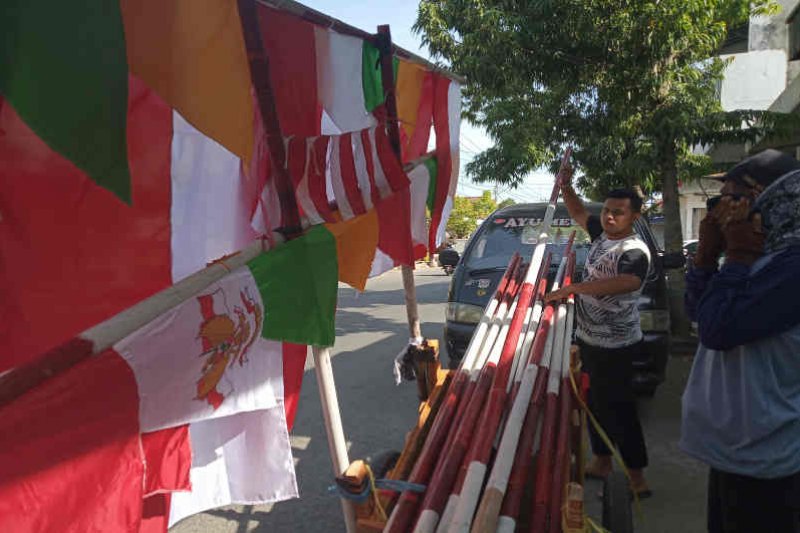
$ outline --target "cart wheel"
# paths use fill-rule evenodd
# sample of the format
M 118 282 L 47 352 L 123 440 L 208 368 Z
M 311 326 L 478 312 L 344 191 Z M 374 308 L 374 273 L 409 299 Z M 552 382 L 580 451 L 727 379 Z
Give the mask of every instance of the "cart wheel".
M 633 520 L 631 504 L 632 495 L 629 483 L 626 477 L 620 472 L 613 472 L 605 479 L 603 490 L 602 525 L 612 533 L 633 533 Z
M 366 458 L 377 480 L 378 479 L 383 478 L 395 465 L 400 456 L 400 452 L 393 450 L 386 450 L 374 454 L 370 457 Z

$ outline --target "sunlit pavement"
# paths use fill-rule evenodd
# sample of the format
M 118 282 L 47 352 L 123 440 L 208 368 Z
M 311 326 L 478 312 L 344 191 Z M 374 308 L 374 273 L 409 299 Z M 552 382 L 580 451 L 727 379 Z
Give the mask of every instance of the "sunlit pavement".
M 351 460 L 384 451 L 401 449 L 407 432 L 415 422 L 417 405 L 416 386 L 412 382 L 395 387 L 392 374 L 393 359 L 409 340 L 400 272 L 396 270 L 370 281 L 364 294 L 340 285 L 336 323 L 337 339 L 333 354 L 333 365 L 345 433 L 348 441 Z M 327 491 L 332 482 L 332 472 L 315 377 L 309 354 L 292 441 L 301 499 L 265 506 L 232 506 L 188 518 L 171 529 L 173 533 L 318 532 L 344 532 L 339 501 Z M 644 523 L 637 523 L 636 532 L 694 533 L 704 531 L 706 469 L 677 449 L 680 421 L 680 397 L 691 363 L 689 356 L 673 357 L 668 368 L 668 380 L 651 400 L 643 400 L 640 405 L 650 457 L 647 475 L 655 496 L 641 504 Z M 423 336 L 441 340 L 446 296 L 450 279 L 441 269 L 420 265 L 416 272 L 417 293 Z M 597 495 L 601 488 L 599 481 L 587 483 L 586 499 L 589 512 L 599 519 L 600 505 Z

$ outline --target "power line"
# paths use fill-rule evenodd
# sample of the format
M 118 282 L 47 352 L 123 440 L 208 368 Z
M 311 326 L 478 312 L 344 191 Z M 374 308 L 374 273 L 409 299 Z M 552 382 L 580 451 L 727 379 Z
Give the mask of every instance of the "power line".
M 459 133 L 459 137 L 465 142 L 472 144 L 476 144 L 470 136 L 462 129 Z
M 460 145 L 461 150 L 466 151 L 472 151 L 478 153 L 483 152 L 483 149 L 472 143 L 468 143 L 464 142 L 463 143 L 464 139 L 461 139 L 461 147 Z
M 469 148 L 476 151 L 481 152 L 485 150 L 485 148 L 481 148 L 479 144 L 465 134 L 467 133 L 461 132 L 459 137 L 462 144 L 468 145 Z
M 481 188 L 481 187 L 469 184 L 467 184 L 459 182 L 459 184 L 458 185 L 464 188 L 472 189 L 476 191 L 480 191 L 482 192 L 486 189 Z

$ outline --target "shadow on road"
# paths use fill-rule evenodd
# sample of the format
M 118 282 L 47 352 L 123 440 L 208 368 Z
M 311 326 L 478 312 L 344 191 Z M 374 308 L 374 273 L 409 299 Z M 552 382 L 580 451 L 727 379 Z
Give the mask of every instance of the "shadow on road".
M 366 292 L 360 293 L 349 288 L 340 288 L 336 321 L 337 339 L 333 354 L 333 366 L 346 438 L 350 444 L 349 453 L 351 460 L 402 447 L 405 435 L 415 422 L 417 404 L 416 387 L 412 382 L 395 387 L 392 374 L 393 359 L 408 341 L 404 297 L 399 274 L 395 272 L 370 281 Z M 344 532 L 339 499 L 328 492 L 333 476 L 314 372 L 309 364 L 306 371 L 292 438 L 300 495 L 300 499 L 269 506 L 232 506 L 188 518 L 172 529 L 173 533 L 214 533 L 283 532 L 291 533 Z M 660 387 L 654 399 L 641 401 L 640 407 L 650 458 L 647 475 L 654 492 L 654 498 L 642 502 L 644 522 L 637 524 L 636 533 L 700 532 L 705 530 L 705 502 L 706 468 L 681 452 L 677 446 L 680 428 L 680 399 L 691 365 L 691 357 L 673 357 L 669 363 L 667 382 Z M 446 295 L 450 279 L 438 269 L 423 268 L 416 271 L 417 293 L 424 337 L 441 339 Z M 596 496 L 601 487 L 598 481 L 589 481 L 586 488 L 586 507 L 592 516 L 600 517 L 600 503 Z
M 395 386 L 392 371 L 394 358 L 406 345 L 409 339 L 405 307 L 405 298 L 398 271 L 370 281 L 366 291 L 361 294 L 350 287 L 339 287 L 336 321 L 336 343 L 333 350 L 332 360 L 344 430 L 351 460 L 374 455 L 382 451 L 402 448 L 406 432 L 416 423 L 418 401 L 414 382 Z M 292 438 L 300 499 L 279 503 L 272 506 L 231 506 L 188 518 L 170 530 L 174 533 L 223 533 L 268 532 L 308 533 L 345 531 L 339 499 L 327 490 L 334 481 L 316 381 L 309 352 Z M 425 337 L 441 339 L 444 320 L 444 305 L 450 278 L 441 271 L 423 268 L 416 271 L 417 293 L 422 332 Z

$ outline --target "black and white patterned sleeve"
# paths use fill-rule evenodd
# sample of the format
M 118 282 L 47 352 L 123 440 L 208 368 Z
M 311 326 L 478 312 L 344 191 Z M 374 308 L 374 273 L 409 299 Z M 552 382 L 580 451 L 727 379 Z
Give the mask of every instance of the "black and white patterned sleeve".
M 647 277 L 649 265 L 649 257 L 641 250 L 637 249 L 634 249 L 623 252 L 619 257 L 617 270 L 618 274 L 631 274 L 637 276 L 643 283 Z

